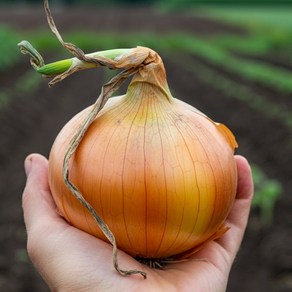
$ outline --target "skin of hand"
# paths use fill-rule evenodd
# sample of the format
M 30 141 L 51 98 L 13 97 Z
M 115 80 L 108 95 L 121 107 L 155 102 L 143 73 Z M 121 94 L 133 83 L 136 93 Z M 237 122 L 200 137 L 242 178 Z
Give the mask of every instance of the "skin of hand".
M 52 197 L 48 183 L 48 160 L 39 154 L 30 154 L 25 161 L 25 169 L 27 177 L 27 181 L 23 196 L 23 204 L 24 218 L 27 230 L 28 240 L 27 246 L 29 257 L 38 271 L 52 291 L 144 291 L 184 291 L 222 292 L 226 290 L 230 270 L 241 243 L 247 223 L 253 192 L 253 184 L 250 167 L 246 159 L 241 156 L 235 156 L 238 170 L 238 185 L 236 199 L 230 214 L 227 219 L 227 225 L 231 228 L 220 239 L 207 243 L 204 248 L 193 256 L 194 260 L 167 265 L 164 269 L 152 269 L 141 264 L 121 250 L 118 254 L 119 266 L 123 269 L 138 269 L 147 272 L 147 279 L 145 280 L 139 275 L 135 275 L 124 277 L 118 274 L 112 266 L 112 246 L 70 225 L 58 214 L 57 209 Z

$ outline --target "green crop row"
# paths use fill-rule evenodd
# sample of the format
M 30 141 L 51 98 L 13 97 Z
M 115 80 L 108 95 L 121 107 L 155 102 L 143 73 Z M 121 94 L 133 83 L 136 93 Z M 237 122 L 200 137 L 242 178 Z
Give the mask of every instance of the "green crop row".
M 251 165 L 254 183 L 254 196 L 253 200 L 252 205 L 254 209 L 259 209 L 261 222 L 264 226 L 272 223 L 273 221 L 275 205 L 282 195 L 283 190 L 281 183 L 277 180 L 269 178 L 263 171 L 259 166 L 253 164 Z
M 242 34 L 217 34 L 208 38 L 208 40 L 216 46 L 229 51 L 234 51 L 237 53 L 242 53 L 248 56 L 261 57 L 265 55 L 275 55 L 275 60 L 280 59 L 280 62 L 292 68 L 292 57 L 291 53 L 292 47 L 292 5 L 284 6 L 240 6 L 230 5 L 228 6 L 211 6 L 200 9 L 200 12 L 208 17 L 231 24 L 233 26 L 241 28 L 246 32 Z
M 213 43 L 198 37 L 192 37 L 181 34 L 177 36 L 173 35 L 167 40 L 170 48 L 174 49 L 177 48 L 178 50 L 199 56 L 227 70 L 232 73 L 235 73 L 253 82 L 258 82 L 264 85 L 274 87 L 274 88 L 283 92 L 292 92 L 292 72 L 283 68 L 276 67 L 271 64 L 267 64 L 259 61 L 243 60 L 234 56 L 226 50 L 214 45 Z
M 288 6 L 282 6 L 278 5 L 270 6 L 260 6 L 248 5 L 242 6 L 238 5 L 218 6 L 212 5 L 214 6 L 201 6 L 200 8 L 204 13 L 210 17 L 218 19 L 225 22 L 229 22 L 234 25 L 240 25 L 247 28 L 252 32 L 265 31 L 270 30 L 277 31 L 292 31 L 292 5 Z
M 269 118 L 275 118 L 279 120 L 282 124 L 288 127 L 292 127 L 292 114 L 290 111 L 279 104 L 268 100 L 263 96 L 255 92 L 246 85 L 238 83 L 222 75 L 215 70 L 208 66 L 194 60 L 188 57 L 184 57 L 186 58 L 180 60 L 172 59 L 173 62 L 175 62 L 190 72 L 190 73 L 195 75 L 206 84 L 210 86 L 223 93 L 226 98 L 230 98 L 240 100 L 249 107 L 254 110 L 261 112 Z
M 34 91 L 38 88 L 41 83 L 42 78 L 32 70 L 31 70 L 22 75 L 18 78 L 15 81 L 14 85 L 10 88 L 2 88 L 0 92 L 0 109 L 1 109 L 11 101 L 12 101 L 15 96 L 24 95 L 26 95 Z
M 7 27 L 0 27 L 0 41 L 1 39 L 0 46 L 0 72 L 3 72 L 15 64 L 20 58 L 19 50 L 18 49 L 16 45 L 19 41 L 20 37 L 17 32 Z
M 289 51 L 292 47 L 292 33 L 287 33 L 279 31 L 273 31 L 275 32 L 251 34 L 243 36 L 239 35 L 229 34 L 222 34 L 208 37 L 208 41 L 220 48 L 230 51 L 234 51 L 238 53 L 243 53 L 251 55 L 262 55 L 270 53 L 274 50 L 274 51 L 281 50 L 285 50 Z

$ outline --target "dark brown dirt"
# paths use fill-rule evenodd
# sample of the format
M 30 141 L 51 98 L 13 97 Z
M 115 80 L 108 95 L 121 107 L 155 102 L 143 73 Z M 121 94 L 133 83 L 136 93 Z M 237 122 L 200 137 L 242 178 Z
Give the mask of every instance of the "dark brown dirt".
M 257 210 L 252 212 L 244 241 L 231 273 L 228 291 L 264 291 L 279 292 L 292 291 L 292 226 L 291 169 L 291 129 L 259 111 L 254 110 L 244 103 L 226 96 L 221 92 L 211 87 L 182 67 L 178 67 L 165 56 L 165 61 L 169 82 L 175 96 L 188 102 L 207 114 L 212 118 L 229 126 L 235 134 L 240 146 L 237 152 L 244 155 L 251 161 L 261 166 L 268 175 L 281 181 L 284 188 L 284 195 L 276 205 L 274 221 L 271 225 L 264 227 L 259 223 Z M 0 148 L 0 191 L 2 198 L 0 209 L 0 247 L 2 251 L 0 255 L 0 291 L 48 291 L 48 289 L 29 261 L 26 254 L 26 234 L 23 222 L 21 206 L 21 197 L 25 181 L 23 162 L 25 156 L 32 152 L 37 152 L 47 156 L 54 139 L 61 128 L 69 118 L 94 101 L 104 80 L 103 71 L 89 71 L 69 78 L 50 90 L 45 81 L 41 81 L 39 87 L 31 94 L 15 94 L 9 103 L 0 110 L 0 131 L 1 135 Z M 113 9 L 91 10 L 73 9 L 65 12 L 64 8 L 59 8 L 56 12 L 56 22 L 61 29 L 69 30 L 75 26 L 71 24 L 77 22 L 79 26 L 89 30 L 116 31 L 124 32 L 146 30 L 162 33 L 178 30 L 202 34 L 215 34 L 223 31 L 244 34 L 243 30 L 218 23 L 201 15 L 176 14 L 166 15 L 158 13 L 150 9 Z M 25 30 L 42 27 L 48 30 L 42 9 L 0 9 L 0 22 Z M 219 68 L 215 68 L 236 82 L 246 84 L 254 91 L 277 98 L 291 111 L 292 106 L 291 95 L 284 94 L 225 72 Z M 30 69 L 25 57 L 24 61 L 12 69 L 0 74 L 0 84 L 2 88 L 13 87 L 13 80 L 19 78 L 22 74 Z M 204 62 L 193 56 L 197 62 Z

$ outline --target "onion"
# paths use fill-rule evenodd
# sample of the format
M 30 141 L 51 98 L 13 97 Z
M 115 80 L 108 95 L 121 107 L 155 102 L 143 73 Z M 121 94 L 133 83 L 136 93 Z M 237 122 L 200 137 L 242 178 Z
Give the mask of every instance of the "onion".
M 146 66 L 135 75 L 125 95 L 111 98 L 88 129 L 70 162 L 70 177 L 88 202 L 105 221 L 115 236 L 119 248 L 134 256 L 150 258 L 165 258 L 182 253 L 202 244 L 216 233 L 225 221 L 234 200 L 237 180 L 236 169 L 233 153 L 235 144 L 233 136 L 225 126 L 216 124 L 193 107 L 171 96 L 166 83 L 163 65 L 159 63 Z M 62 175 L 63 159 L 70 140 L 91 109 L 86 109 L 69 121 L 57 137 L 51 151 L 49 162 L 49 181 L 53 196 L 60 212 L 74 226 L 99 238 L 107 240 L 89 212 L 74 198 L 64 182 Z
M 195 108 L 173 97 L 168 87 L 164 65 L 158 54 L 150 49 L 141 47 L 130 49 L 113 50 L 85 55 L 82 51 L 72 44 L 64 43 L 53 22 L 47 5 L 46 9 L 51 28 L 65 48 L 74 54 L 75 58 L 45 65 L 41 57 L 30 44 L 24 41 L 19 44 L 22 52 L 31 54 L 31 63 L 37 71 L 47 76 L 56 76 L 52 83 L 56 83 L 78 70 L 101 66 L 124 70 L 103 87 L 102 93 L 95 104 L 79 113 L 66 124 L 57 137 L 50 152 L 49 163 L 49 182 L 53 197 L 60 213 L 72 225 L 88 233 L 105 241 L 110 241 L 114 247 L 114 264 L 116 269 L 123 274 L 141 273 L 145 277 L 144 271 L 123 271 L 118 268 L 116 257 L 116 246 L 136 258 L 151 259 L 184 258 L 190 256 L 207 242 L 219 237 L 228 229 L 225 222 L 235 198 L 237 182 L 237 175 L 234 150 L 237 146 L 234 136 L 226 126 L 216 123 Z M 109 98 L 111 94 L 125 79 L 132 75 L 134 75 L 125 95 Z

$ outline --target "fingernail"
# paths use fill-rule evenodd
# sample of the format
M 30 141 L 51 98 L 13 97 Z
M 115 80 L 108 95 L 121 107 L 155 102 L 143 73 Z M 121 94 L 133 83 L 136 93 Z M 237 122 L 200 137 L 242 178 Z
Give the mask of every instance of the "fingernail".
M 26 176 L 28 176 L 31 171 L 32 167 L 32 156 L 28 156 L 25 160 L 24 165 Z

